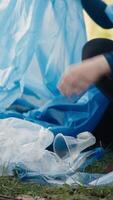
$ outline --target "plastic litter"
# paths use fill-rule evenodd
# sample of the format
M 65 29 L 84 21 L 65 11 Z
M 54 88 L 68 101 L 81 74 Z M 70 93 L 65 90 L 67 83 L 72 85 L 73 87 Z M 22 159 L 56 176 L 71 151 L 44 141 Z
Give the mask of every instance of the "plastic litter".
M 25 120 L 21 119 L 11 118 L 1 119 L 0 122 L 0 175 L 11 175 L 16 174 L 20 180 L 25 181 L 31 181 L 43 184 L 56 184 L 61 185 L 65 183 L 72 184 L 73 180 L 76 182 L 75 175 L 79 169 L 91 164 L 102 156 L 104 152 L 102 148 L 97 148 L 89 151 L 83 152 L 83 150 L 92 145 L 96 142 L 95 137 L 91 133 L 87 132 L 80 133 L 76 138 L 69 137 L 65 137 L 61 134 L 58 134 L 55 139 L 52 132 L 46 129 L 41 126 Z M 61 145 L 59 140 L 63 141 L 68 146 L 64 146 L 68 149 L 62 148 L 66 156 L 64 157 L 60 154 L 58 144 Z M 46 149 L 53 143 L 55 151 L 56 152 L 52 152 Z
M 44 148 L 45 150 L 52 142 L 54 137 L 52 133 L 47 129 L 45 129 L 42 127 L 38 125 L 24 120 L 13 118 L 10 118 L 6 119 L 0 120 L 0 166 L 4 168 L 9 166 L 13 164 L 14 163 L 21 162 L 25 163 L 29 167 L 34 167 L 33 163 L 41 157 L 44 152 Z M 3 173 L 1 172 L 0 172 L 1 175 Z M 31 165 L 31 166 L 28 165 L 32 164 Z
M 96 139 L 95 138 L 92 134 L 88 132 L 83 132 L 85 133 L 80 133 L 76 138 L 76 139 L 72 137 L 68 136 L 64 136 L 63 134 L 58 134 L 55 138 L 53 146 L 54 150 L 55 153 L 62 159 L 71 158 L 72 160 L 72 161 L 76 159 L 81 152 L 88 147 L 89 147 L 96 143 Z
M 94 180 L 104 175 L 102 174 L 98 174 L 98 177 L 97 174 L 90 174 L 81 172 L 81 171 L 79 173 L 79 169 L 81 170 L 81 166 L 86 166 L 90 165 L 91 164 L 96 160 L 100 158 L 98 155 L 98 150 L 96 149 L 88 152 L 84 153 L 78 157 L 78 159 L 70 165 L 67 163 L 62 161 L 58 161 L 60 165 L 60 167 L 61 168 L 57 168 L 58 171 L 55 171 L 56 167 L 55 165 L 53 171 L 53 174 L 51 170 L 45 172 L 44 171 L 40 173 L 39 171 L 32 171 L 27 168 L 23 165 L 21 163 L 16 165 L 16 166 L 14 169 L 14 171 L 18 178 L 23 181 L 29 181 L 44 184 L 61 185 L 65 184 L 74 185 L 81 185 L 88 186 L 89 183 Z M 100 148 L 100 154 L 102 158 L 103 153 L 103 149 Z M 89 162 L 87 163 L 87 160 L 89 157 L 90 163 Z M 54 165 L 54 163 L 52 164 Z M 58 167 L 58 165 L 56 166 Z M 51 165 L 50 168 L 51 169 Z M 48 169 L 47 167 L 46 169 Z M 62 166 L 62 169 L 61 167 Z
M 101 147 L 97 147 L 99 148 L 96 148 L 92 150 L 85 153 L 82 153 L 81 157 L 82 155 L 84 161 L 85 157 L 86 158 L 87 158 L 85 162 L 83 162 L 83 164 L 82 166 L 78 160 L 80 167 L 79 169 L 83 171 L 84 171 L 86 167 L 92 165 L 92 163 L 102 158 L 105 152 L 105 150 Z
M 103 174 L 96 174 L 98 173 L 95 174 L 91 173 L 77 172 L 76 173 L 69 177 L 66 182 L 67 184 L 72 186 L 72 185 L 76 186 L 80 185 L 78 186 L 84 186 L 89 187 L 89 184 L 90 182 L 96 180 L 94 179 L 98 180 L 102 175 L 103 177 Z
M 0 175 L 11 175 L 15 172 L 19 179 L 23 181 L 31 181 L 43 184 L 56 184 L 61 185 L 65 183 L 70 185 L 75 184 L 73 185 L 97 186 L 108 185 L 113 183 L 113 172 L 106 174 L 90 174 L 77 171 L 80 170 L 84 170 L 86 166 L 90 165 L 96 160 L 101 158 L 105 151 L 101 148 L 97 148 L 89 151 L 83 152 L 83 150 L 90 146 L 94 144 L 96 140 L 92 134 L 88 132 L 81 133 L 75 138 L 63 136 L 62 134 L 58 134 L 55 139 L 53 133 L 39 125 L 21 119 L 11 118 L 0 120 Z M 55 153 L 45 149 L 53 142 Z M 60 144 L 63 142 L 63 145 Z
M 72 173 L 77 171 L 76 170 L 84 171 L 86 167 L 91 165 L 93 163 L 101 158 L 102 158 L 103 154 L 104 156 L 104 152 L 103 148 L 99 147 L 101 148 L 96 148 L 92 150 L 81 153 L 78 157 L 73 163 L 71 167 L 70 172 L 72 171 Z
M 92 182 L 89 183 L 90 186 L 102 186 L 109 185 L 113 185 L 113 172 L 111 172 L 109 173 L 104 175 L 97 179 L 92 181 Z

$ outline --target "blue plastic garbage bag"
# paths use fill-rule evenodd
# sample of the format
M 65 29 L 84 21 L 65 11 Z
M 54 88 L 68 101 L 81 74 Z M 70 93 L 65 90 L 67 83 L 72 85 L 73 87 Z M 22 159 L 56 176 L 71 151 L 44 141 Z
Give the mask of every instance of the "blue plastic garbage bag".
M 68 101 L 70 100 L 61 97 L 57 87 L 57 85 L 65 69 L 72 63 L 77 63 L 81 61 L 81 56 L 82 48 L 86 41 L 86 34 L 82 8 L 80 0 L 45 0 L 1 0 L 0 3 L 0 109 L 1 113 L 0 117 L 3 118 L 13 116 L 26 119 L 50 128 L 54 133 L 58 133 L 60 131 L 65 134 L 76 134 L 79 132 L 87 130 L 93 130 L 102 116 L 106 108 L 108 103 L 105 97 L 94 87 L 90 89 L 83 95 L 73 101 Z
M 75 98 L 75 102 L 68 99 L 61 98 L 57 98 L 54 100 L 50 101 L 47 105 L 40 108 L 41 109 L 36 109 L 25 114 L 24 115 L 26 119 L 37 123 L 44 126 L 45 127 L 50 129 L 55 134 L 59 133 L 63 133 L 65 135 L 69 135 L 76 136 L 77 134 L 86 130 L 89 131 L 93 131 L 93 130 L 96 126 L 101 118 L 108 104 L 106 99 L 105 98 L 97 89 L 93 87 L 83 95 L 76 102 L 76 96 Z

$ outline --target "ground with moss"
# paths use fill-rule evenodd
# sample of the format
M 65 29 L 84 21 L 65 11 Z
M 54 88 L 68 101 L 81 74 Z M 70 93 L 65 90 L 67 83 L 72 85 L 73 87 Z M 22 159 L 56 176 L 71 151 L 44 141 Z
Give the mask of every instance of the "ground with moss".
M 113 200 L 113 187 L 111 186 L 109 187 L 99 188 L 93 187 L 95 188 L 88 188 L 80 187 L 76 188 L 74 187 L 70 187 L 66 185 L 62 187 L 56 187 L 42 186 L 37 184 L 27 183 L 23 183 L 19 182 L 16 178 L 6 177 L 0 177 L 0 199 L 6 198 L 6 197 L 15 199 L 18 195 L 29 195 L 35 199 L 38 199 L 38 197 L 43 198 L 46 200 Z M 103 159 L 102 159 L 99 161 L 94 163 L 93 166 L 88 167 L 86 170 L 86 171 L 91 172 L 101 172 L 101 173 L 105 172 L 106 167 L 108 166 L 111 160 L 113 160 L 113 155 L 110 153 L 106 153 L 106 154 Z

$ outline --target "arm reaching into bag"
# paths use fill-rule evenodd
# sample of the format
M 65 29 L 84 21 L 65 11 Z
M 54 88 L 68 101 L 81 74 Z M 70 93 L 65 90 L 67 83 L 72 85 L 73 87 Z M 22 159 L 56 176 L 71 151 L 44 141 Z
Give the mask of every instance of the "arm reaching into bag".
M 71 69 L 70 69 L 65 72 L 59 85 L 59 89 L 63 95 L 70 96 L 74 94 L 78 94 L 78 95 L 82 92 L 86 90 L 92 84 L 96 83 L 100 78 L 101 77 L 105 75 L 110 74 L 111 70 L 108 63 L 106 59 L 103 55 L 102 55 L 91 58 L 84 61 L 80 64 L 76 65 L 73 65 Z
M 98 41 L 100 40 L 100 42 L 96 43 L 99 45 L 95 45 L 95 41 L 94 44 L 90 49 L 90 54 L 95 47 L 93 58 L 91 58 L 87 59 L 80 64 L 76 65 L 73 65 L 69 70 L 65 72 L 59 85 L 59 90 L 60 88 L 61 93 L 67 96 L 70 96 L 75 93 L 79 94 L 84 91 L 91 85 L 96 83 L 100 80 L 99 79 L 111 73 L 113 73 L 113 41 L 111 40 L 106 41 L 106 39 L 104 39 L 101 45 L 101 39 L 97 39 Z M 107 4 L 106 4 L 101 0 L 82 0 L 83 7 L 93 20 L 102 27 L 107 28 L 111 28 L 113 27 L 113 23 L 112 22 L 109 18 L 106 13 Z M 95 52 L 97 56 L 95 56 Z M 97 50 L 100 49 L 99 51 Z

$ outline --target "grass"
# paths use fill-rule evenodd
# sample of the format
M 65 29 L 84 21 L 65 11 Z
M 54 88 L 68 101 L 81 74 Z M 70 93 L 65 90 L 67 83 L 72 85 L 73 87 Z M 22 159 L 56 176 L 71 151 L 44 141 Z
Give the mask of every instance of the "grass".
M 78 188 L 70 187 L 66 185 L 63 187 L 47 187 L 34 184 L 24 184 L 20 183 L 16 180 L 11 178 L 1 178 L 0 183 L 0 191 L 1 195 L 9 196 L 10 197 L 14 197 L 20 194 L 23 194 L 30 195 L 35 198 L 38 196 L 42 197 L 48 200 L 90 200 L 88 199 L 93 200 L 107 199 L 112 200 L 113 198 L 113 188 L 104 188 L 100 189 L 96 188 L 88 188 L 80 187 Z
M 4 196 L 14 197 L 14 198 L 18 195 L 23 194 L 30 195 L 35 198 L 38 196 L 42 197 L 48 200 L 89 200 L 94 200 L 107 199 L 112 200 L 113 198 L 113 189 L 112 187 L 106 188 L 88 188 L 80 187 L 78 188 L 70 187 L 66 185 L 62 187 L 47 187 L 34 184 L 26 183 L 28 184 L 24 183 L 24 184 L 17 181 L 16 179 L 12 178 L 3 178 L 3 176 L 0 180 L 0 195 L 6 195 Z
M 79 188 L 72 187 L 65 185 L 61 187 L 56 187 L 42 186 L 37 184 L 27 183 L 22 183 L 17 180 L 17 179 L 10 177 L 1 177 L 0 180 L 0 195 L 2 195 L 15 198 L 17 196 L 22 194 L 25 195 L 30 195 L 36 199 L 36 197 L 41 197 L 46 199 L 47 200 L 113 200 L 113 187 L 105 187 L 101 188 L 91 187 L 93 188 L 77 187 Z M 113 156 L 110 152 L 109 154 L 106 154 L 103 159 L 99 161 L 94 163 L 94 165 L 87 168 L 86 171 L 91 172 L 104 172 L 107 166 L 113 158 Z

